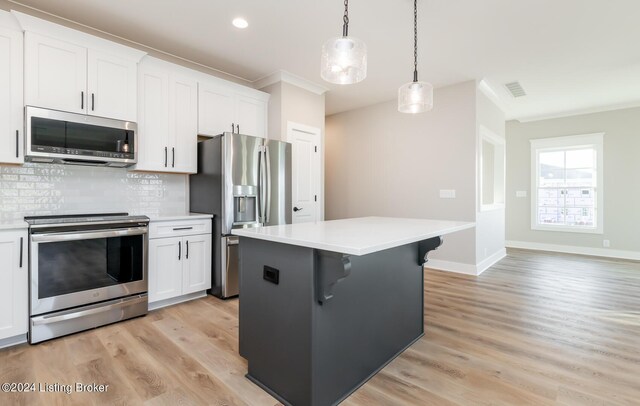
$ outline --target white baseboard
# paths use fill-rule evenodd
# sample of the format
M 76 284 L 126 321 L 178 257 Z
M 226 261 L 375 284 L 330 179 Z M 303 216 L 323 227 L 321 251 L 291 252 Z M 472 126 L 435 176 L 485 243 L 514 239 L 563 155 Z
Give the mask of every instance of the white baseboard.
M 206 291 L 201 291 L 177 297 L 149 303 L 148 308 L 149 311 L 156 310 L 165 307 L 192 300 L 208 296 Z
M 471 275 L 477 275 L 475 265 L 450 261 L 435 259 L 429 259 L 427 263 L 423 267 L 444 271 L 464 274 Z
M 619 250 L 603 248 L 598 248 L 574 246 L 551 244 L 531 242 L 521 241 L 506 241 L 506 246 L 510 248 L 516 248 L 533 250 L 546 251 L 593 256 L 615 258 L 640 261 L 640 252 L 636 251 Z
M 427 268 L 450 272 L 477 276 L 505 257 L 506 255 L 506 248 L 501 249 L 489 257 L 477 264 L 476 265 L 443 260 L 435 259 L 429 259 L 425 266 Z
M 503 248 L 487 258 L 476 265 L 476 274 L 479 275 L 499 261 L 506 257 L 506 248 Z
M 22 334 L 17 336 L 1 339 L 0 340 L 0 349 L 13 346 L 27 342 L 27 336 L 26 334 Z

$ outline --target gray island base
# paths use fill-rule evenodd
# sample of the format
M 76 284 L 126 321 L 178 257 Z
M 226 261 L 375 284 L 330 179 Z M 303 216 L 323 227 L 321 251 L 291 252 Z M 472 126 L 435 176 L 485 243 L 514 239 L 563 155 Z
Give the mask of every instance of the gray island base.
M 350 255 L 338 252 L 244 236 L 240 237 L 239 353 L 248 361 L 248 378 L 286 405 L 305 406 L 335 405 L 341 402 L 424 334 L 423 309 L 423 266 L 427 253 L 442 244 L 441 236 L 433 237 L 362 255 Z

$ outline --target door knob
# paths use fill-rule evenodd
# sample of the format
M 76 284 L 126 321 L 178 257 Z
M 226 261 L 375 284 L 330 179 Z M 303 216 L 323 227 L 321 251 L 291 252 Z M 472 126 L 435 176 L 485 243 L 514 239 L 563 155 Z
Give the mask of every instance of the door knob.
M 294 207 L 293 210 L 295 212 L 297 212 L 303 210 L 303 208 Z

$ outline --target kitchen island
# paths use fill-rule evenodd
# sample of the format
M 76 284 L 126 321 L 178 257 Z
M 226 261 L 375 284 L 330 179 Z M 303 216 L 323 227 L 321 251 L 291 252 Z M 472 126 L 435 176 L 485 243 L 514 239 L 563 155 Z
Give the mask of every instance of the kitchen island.
M 239 352 L 248 362 L 247 377 L 286 405 L 321 406 L 338 404 L 424 334 L 423 311 L 423 268 L 428 252 L 441 246 L 443 235 L 473 227 L 474 223 L 435 220 L 367 217 L 332 221 L 233 230 L 233 234 L 240 236 L 239 253 L 240 261 Z

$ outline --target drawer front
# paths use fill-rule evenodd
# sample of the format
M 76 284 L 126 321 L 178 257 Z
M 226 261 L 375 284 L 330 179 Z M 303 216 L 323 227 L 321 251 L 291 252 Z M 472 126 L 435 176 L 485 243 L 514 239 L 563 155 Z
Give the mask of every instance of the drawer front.
M 212 231 L 212 219 L 198 219 L 196 220 L 187 220 L 161 221 L 151 221 L 149 227 L 149 239 L 183 236 L 201 234 L 210 234 Z

